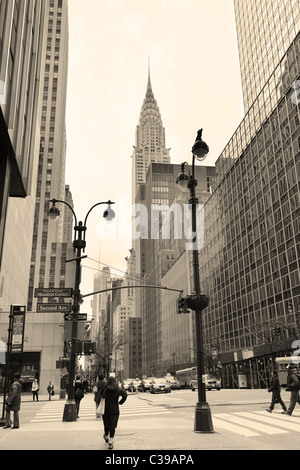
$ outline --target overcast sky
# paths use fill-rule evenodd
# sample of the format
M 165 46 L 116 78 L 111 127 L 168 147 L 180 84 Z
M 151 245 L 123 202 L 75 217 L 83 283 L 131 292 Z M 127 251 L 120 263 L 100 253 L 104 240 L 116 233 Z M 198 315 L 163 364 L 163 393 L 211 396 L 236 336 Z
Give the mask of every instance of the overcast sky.
M 125 259 L 132 244 L 124 229 L 131 204 L 131 158 L 140 111 L 146 93 L 149 56 L 152 88 L 160 110 L 166 137 L 166 146 L 170 149 L 171 163 L 191 162 L 191 149 L 199 128 L 203 128 L 203 138 L 210 147 L 209 155 L 203 164 L 213 165 L 243 117 L 243 109 L 233 0 L 84 0 L 69 0 L 69 60 L 67 114 L 67 157 L 66 184 L 70 185 L 78 220 L 83 220 L 90 207 L 97 202 L 109 200 L 115 201 L 115 228 L 110 224 L 108 233 L 102 215 L 105 205 L 93 210 L 88 219 L 86 255 L 119 270 L 111 268 L 112 274 L 121 275 L 126 269 Z M 82 294 L 93 292 L 93 277 L 97 269 L 104 266 L 90 260 L 83 260 L 83 265 L 91 268 L 83 268 L 81 290 Z M 80 310 L 86 311 L 89 304 L 88 299 Z

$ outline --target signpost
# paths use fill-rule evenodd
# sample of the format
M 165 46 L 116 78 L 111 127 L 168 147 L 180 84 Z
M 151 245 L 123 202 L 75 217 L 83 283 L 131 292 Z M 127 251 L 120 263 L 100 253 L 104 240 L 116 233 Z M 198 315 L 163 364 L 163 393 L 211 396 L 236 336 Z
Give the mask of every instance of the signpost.
M 86 313 L 82 313 L 74 314 L 68 313 L 70 314 L 65 314 L 64 319 L 66 321 L 87 321 L 87 315 Z
M 37 312 L 40 313 L 54 312 L 58 313 L 71 312 L 72 308 L 71 303 L 59 303 L 61 304 L 55 303 L 37 303 Z

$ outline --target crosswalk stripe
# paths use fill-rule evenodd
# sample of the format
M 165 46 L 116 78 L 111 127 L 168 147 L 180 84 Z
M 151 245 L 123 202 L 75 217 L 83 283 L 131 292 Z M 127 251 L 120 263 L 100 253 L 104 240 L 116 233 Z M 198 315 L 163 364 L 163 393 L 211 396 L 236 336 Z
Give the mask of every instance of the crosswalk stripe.
M 168 414 L 172 413 L 172 411 L 159 407 L 155 407 L 142 403 L 135 406 L 131 405 L 123 406 L 125 405 L 120 406 L 120 419 L 125 418 L 131 417 L 146 416 L 157 414 Z M 38 411 L 36 415 L 30 422 L 50 422 L 61 421 L 63 416 L 64 408 L 64 402 L 53 402 L 45 405 L 42 409 Z M 83 401 L 80 405 L 79 415 L 81 420 L 96 419 L 96 408 L 94 403 L 89 402 L 85 403 Z
M 222 419 L 217 418 L 213 415 L 213 424 L 218 427 L 225 429 L 234 433 L 236 433 L 245 437 L 250 437 L 259 436 L 259 434 L 241 426 L 239 426 L 227 421 L 223 421 Z
M 274 416 L 270 417 L 266 415 L 264 411 L 254 411 L 255 415 L 259 415 L 259 417 L 253 416 L 251 417 L 255 419 L 260 419 L 269 424 L 277 425 L 284 428 L 288 429 L 291 431 L 300 432 L 300 424 L 294 423 L 289 416 Z M 239 414 L 245 416 L 245 417 L 251 413 L 243 412 L 239 413 Z M 287 420 L 284 418 L 288 418 Z
M 277 434 L 288 433 L 288 431 L 281 429 L 272 427 L 259 422 L 260 421 L 251 421 L 247 419 L 240 417 L 235 414 L 223 413 L 219 414 L 215 416 L 223 420 L 231 422 L 238 425 L 244 426 L 249 428 L 254 429 L 258 432 L 260 431 L 267 434 L 274 435 L 272 434 Z M 250 415 L 251 417 L 251 413 L 249 413 Z

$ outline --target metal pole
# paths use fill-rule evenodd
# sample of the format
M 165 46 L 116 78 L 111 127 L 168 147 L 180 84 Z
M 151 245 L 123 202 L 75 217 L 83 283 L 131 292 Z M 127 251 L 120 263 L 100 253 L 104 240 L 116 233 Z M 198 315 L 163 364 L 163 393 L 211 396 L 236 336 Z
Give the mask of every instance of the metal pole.
M 202 316 L 202 311 L 196 308 L 195 313 L 196 343 L 197 359 L 198 392 L 198 401 L 195 409 L 194 432 L 213 432 L 213 428 L 210 409 L 209 405 L 206 401 L 206 397 L 205 384 L 202 379 L 204 372 L 203 347 Z M 190 190 L 190 198 L 189 202 L 192 206 L 192 231 L 194 235 L 193 240 L 193 267 L 194 289 L 196 297 L 199 298 L 201 293 L 200 284 L 199 264 L 197 240 L 197 226 L 196 213 L 198 201 L 196 197 L 195 189 L 197 185 L 197 180 L 194 179 L 194 155 L 193 158 L 192 174 L 188 186 Z
M 85 242 L 82 238 L 82 234 L 87 228 L 81 224 L 83 222 L 79 222 L 78 226 L 75 226 L 75 231 L 78 235 L 78 238 L 73 243 L 74 248 L 76 248 L 76 264 L 75 283 L 73 307 L 73 312 L 74 318 L 72 321 L 72 328 L 71 349 L 69 370 L 68 393 L 68 398 L 64 408 L 63 421 L 77 421 L 77 417 L 76 406 L 74 396 L 75 375 L 76 361 L 76 348 L 77 336 L 78 322 L 75 316 L 79 313 L 80 307 L 80 293 L 81 271 L 81 249 L 85 247 Z

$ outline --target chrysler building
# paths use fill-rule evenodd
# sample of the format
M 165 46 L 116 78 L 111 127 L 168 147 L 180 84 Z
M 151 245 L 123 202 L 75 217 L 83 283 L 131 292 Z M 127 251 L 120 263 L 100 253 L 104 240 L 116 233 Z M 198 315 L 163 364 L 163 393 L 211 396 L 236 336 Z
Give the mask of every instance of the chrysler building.
M 140 184 L 146 182 L 146 176 L 150 163 L 170 163 L 169 149 L 166 149 L 165 144 L 165 130 L 163 126 L 159 108 L 153 94 L 150 77 L 150 69 L 148 69 L 148 79 L 146 95 L 141 110 L 139 120 L 136 131 L 136 142 L 134 146 L 132 166 L 132 202 L 134 205 L 137 190 Z

